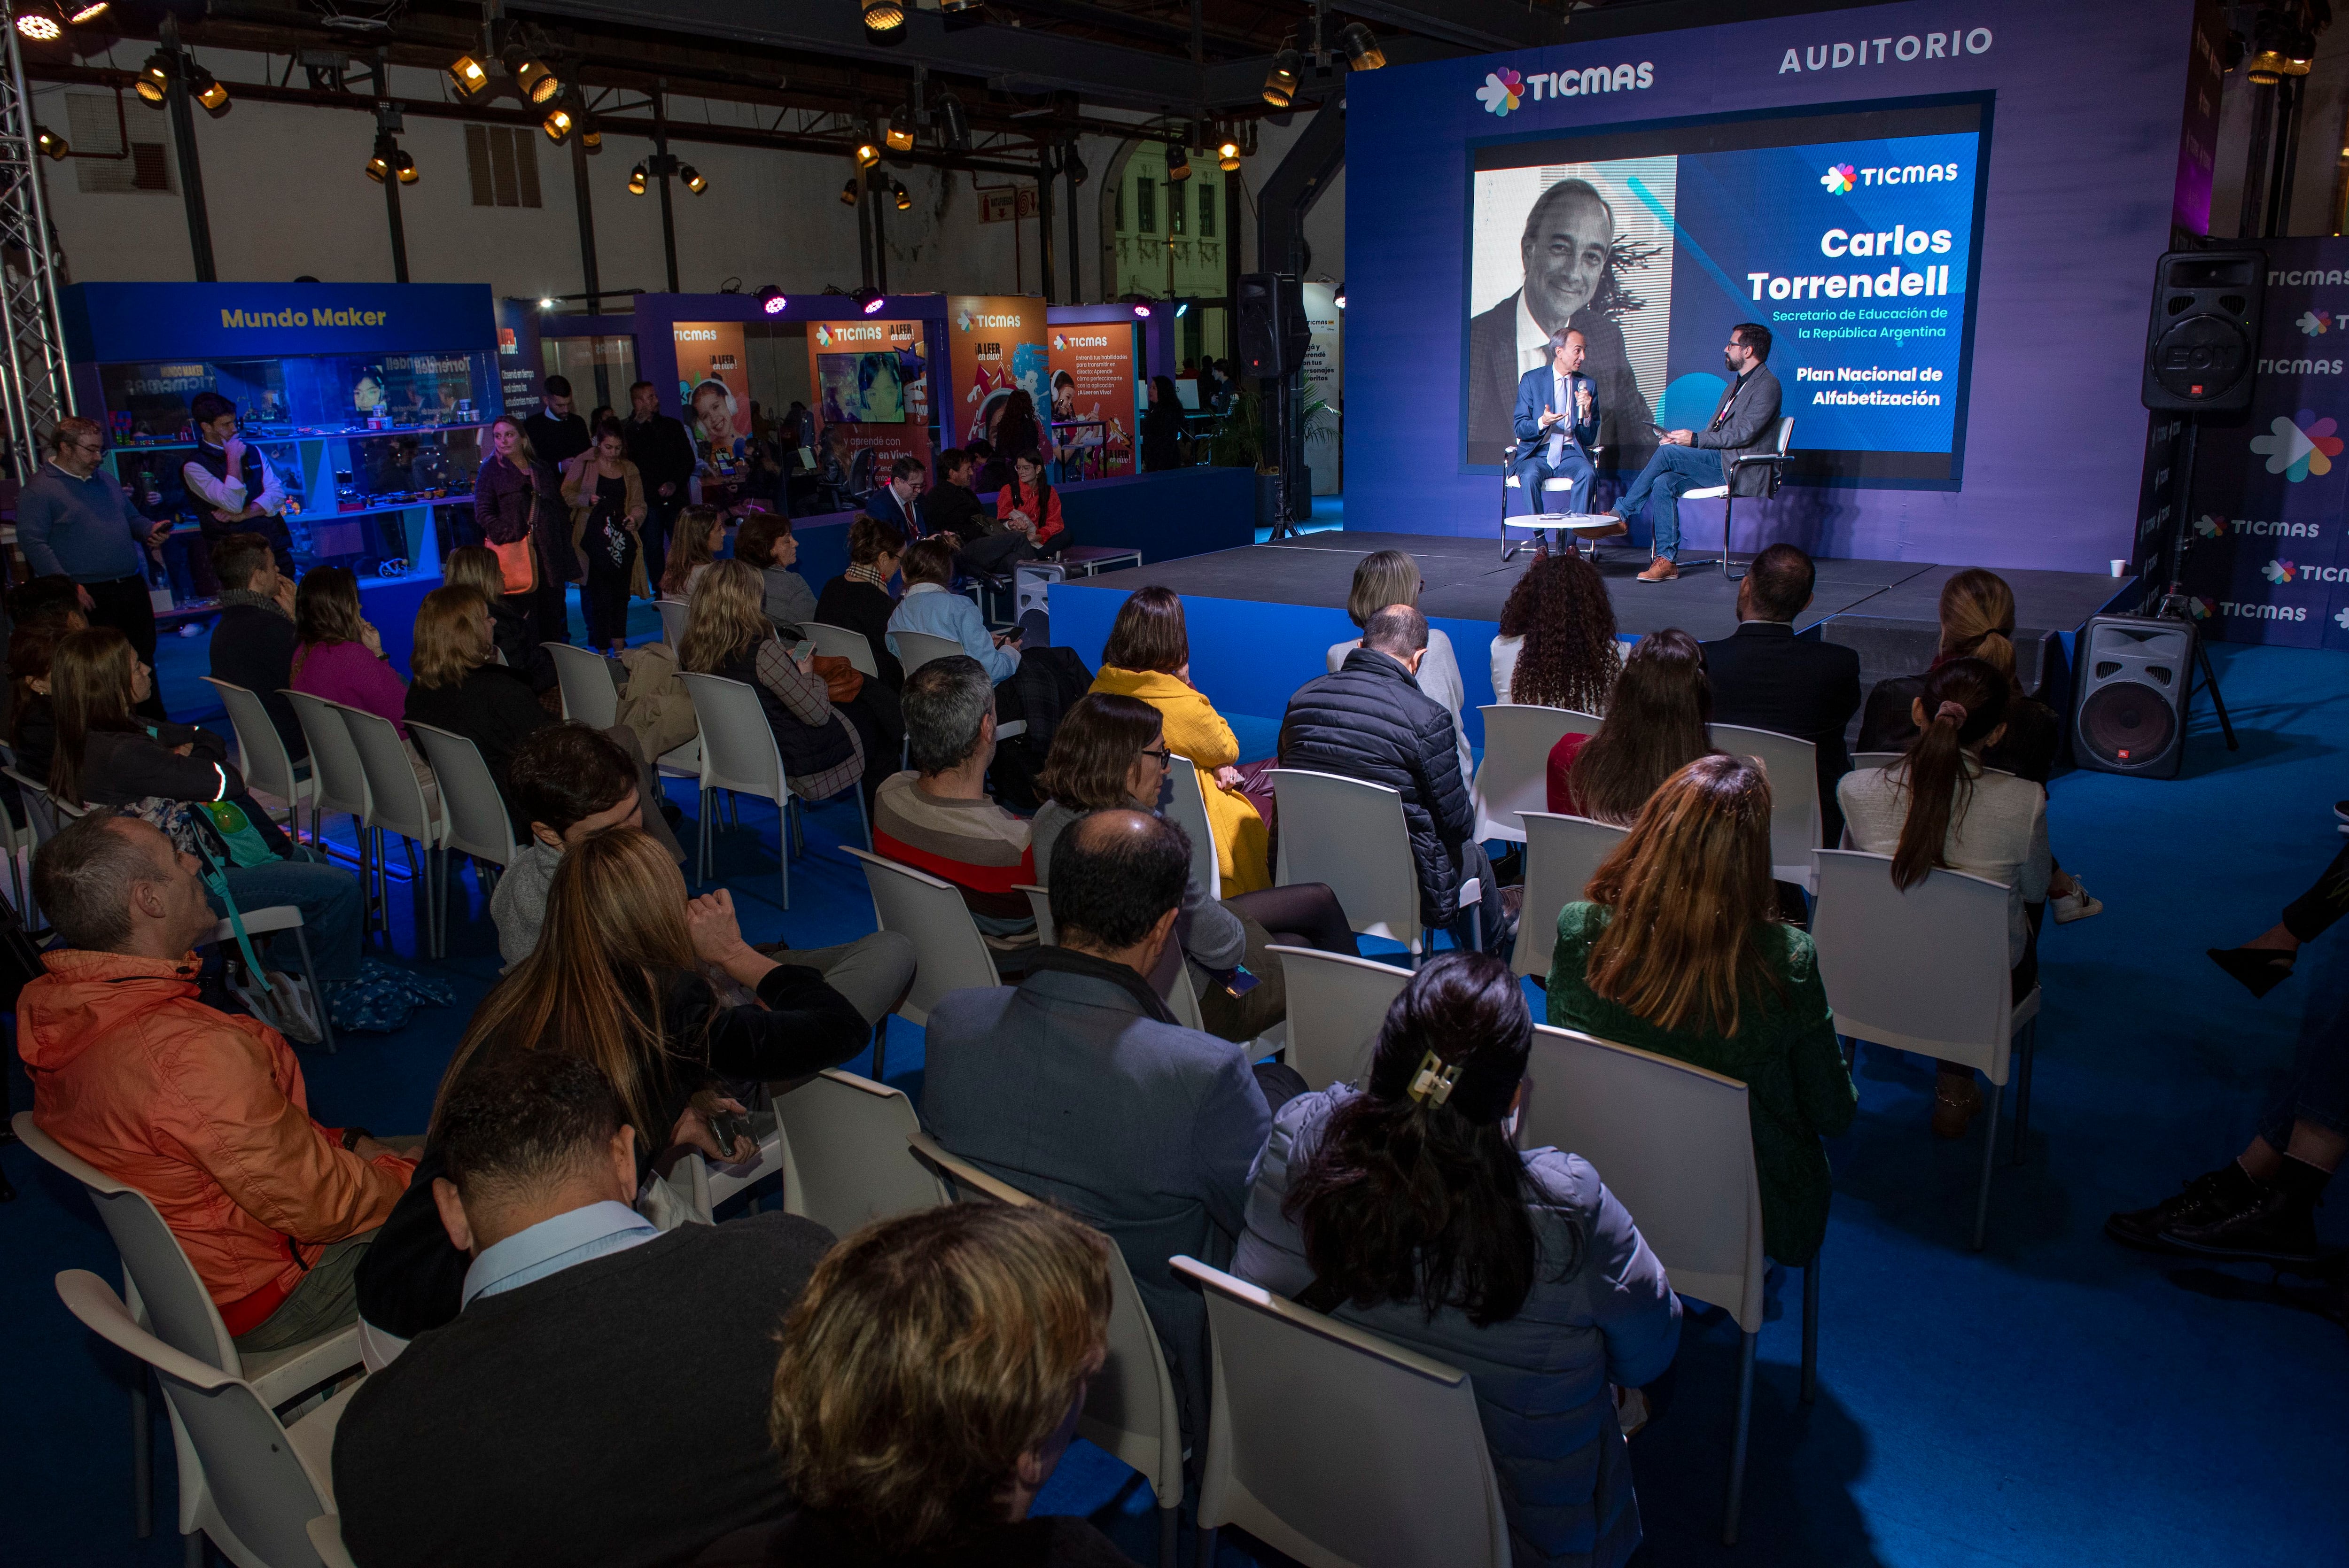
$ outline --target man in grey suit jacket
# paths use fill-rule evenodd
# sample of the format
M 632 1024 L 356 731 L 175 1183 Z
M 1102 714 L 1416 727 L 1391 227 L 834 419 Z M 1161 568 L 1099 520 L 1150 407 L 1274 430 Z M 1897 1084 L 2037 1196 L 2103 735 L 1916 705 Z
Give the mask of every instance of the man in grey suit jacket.
M 1195 1446 L 1205 1441 L 1208 1360 L 1204 1305 L 1167 1266 L 1177 1253 L 1226 1267 L 1245 1222 L 1245 1203 L 1271 1126 L 1265 1080 L 1281 1103 L 1305 1087 L 1292 1068 L 1251 1067 L 1244 1047 L 1180 1026 L 1146 979 L 1174 928 L 1189 865 L 1189 847 L 1180 829 L 1153 815 L 1119 810 L 1086 815 L 1058 838 L 1050 868 L 1050 905 L 1058 944 L 1040 947 L 1020 985 L 951 992 L 930 1012 L 923 1117 L 942 1144 L 1020 1189 L 1064 1206 L 1103 1231 L 1118 1244 L 1163 1344 L 1184 1406 L 1184 1429 Z
M 1677 501 L 1688 490 L 1730 483 L 1736 496 L 1764 494 L 1769 476 L 1762 466 L 1736 470 L 1729 466 L 1739 455 L 1775 450 L 1781 401 L 1780 384 L 1764 364 L 1772 344 L 1772 333 L 1761 324 L 1743 323 L 1733 327 L 1723 356 L 1733 379 L 1709 425 L 1702 430 L 1676 429 L 1664 433 L 1661 445 L 1616 506 L 1618 516 L 1647 508 L 1652 524 L 1651 563 L 1637 579 L 1649 583 L 1678 577 L 1675 561 L 1680 540 Z

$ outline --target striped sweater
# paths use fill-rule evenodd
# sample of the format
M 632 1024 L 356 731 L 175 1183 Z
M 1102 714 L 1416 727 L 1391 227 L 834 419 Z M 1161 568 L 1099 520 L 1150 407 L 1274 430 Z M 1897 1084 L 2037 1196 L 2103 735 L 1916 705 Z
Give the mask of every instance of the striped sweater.
M 1035 944 L 1034 917 L 1020 886 L 1039 883 L 1029 823 L 983 797 L 974 799 L 938 799 L 917 789 L 917 773 L 904 770 L 881 783 L 876 795 L 872 825 L 876 853 L 957 885 L 991 949 L 1010 950 Z

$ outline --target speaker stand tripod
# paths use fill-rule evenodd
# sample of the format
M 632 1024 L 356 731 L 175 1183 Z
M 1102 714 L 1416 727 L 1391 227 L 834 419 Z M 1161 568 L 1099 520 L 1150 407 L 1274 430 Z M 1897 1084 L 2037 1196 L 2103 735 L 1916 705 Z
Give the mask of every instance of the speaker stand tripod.
M 2186 518 L 2190 507 L 2199 424 L 2199 416 L 2189 413 L 2179 416 L 2184 426 L 2184 450 L 2179 462 L 2167 574 L 2168 591 L 2162 594 L 2152 614 L 2155 618 L 2177 621 L 2192 626 L 2182 585 L 2184 561 L 2191 532 Z M 2209 691 L 2230 752 L 2240 750 L 2204 637 L 2194 627 L 2195 671 L 2189 672 L 2187 688 L 2180 700 L 2180 728 L 2190 723 L 2190 709 L 2196 674 Z

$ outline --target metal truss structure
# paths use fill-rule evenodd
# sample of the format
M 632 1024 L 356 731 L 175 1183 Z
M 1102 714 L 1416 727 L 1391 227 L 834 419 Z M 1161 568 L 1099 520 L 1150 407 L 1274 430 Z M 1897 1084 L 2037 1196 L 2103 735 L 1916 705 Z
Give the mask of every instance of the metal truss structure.
M 5 404 L 6 470 L 21 482 L 32 477 L 58 419 L 76 411 L 67 374 L 59 293 L 63 259 L 57 249 L 37 160 L 33 112 L 11 5 L 0 5 L 0 36 L 5 36 L 5 69 L 0 76 L 0 316 L 5 316 L 6 356 L 0 364 L 0 404 Z

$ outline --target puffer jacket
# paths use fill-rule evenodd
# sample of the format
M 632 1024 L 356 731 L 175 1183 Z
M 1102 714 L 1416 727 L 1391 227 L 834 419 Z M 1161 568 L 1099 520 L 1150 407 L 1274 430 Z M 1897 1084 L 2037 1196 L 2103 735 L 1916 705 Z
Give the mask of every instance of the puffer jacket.
M 1430 927 L 1448 926 L 1457 919 L 1458 853 L 1475 827 L 1470 799 L 1458 766 L 1454 718 L 1443 705 L 1422 691 L 1406 667 L 1386 654 L 1357 647 L 1335 673 L 1309 681 L 1292 696 L 1284 719 L 1278 750 L 1281 767 L 1331 773 L 1400 790 L 1420 886 L 1422 923 Z
M 1341 1303 L 1334 1315 L 1468 1372 L 1499 1482 L 1516 1568 L 1613 1568 L 1628 1560 L 1642 1538 L 1630 1459 L 1607 1385 L 1639 1387 L 1663 1374 L 1677 1351 L 1680 1306 L 1661 1264 L 1625 1209 L 1581 1157 L 1545 1147 L 1521 1155 L 1536 1197 L 1528 1206 L 1541 1253 L 1536 1283 L 1516 1315 L 1480 1329 L 1454 1306 L 1429 1315 L 1417 1304 L 1388 1302 L 1365 1309 Z M 1294 1173 L 1319 1145 L 1334 1110 L 1357 1092 L 1341 1087 L 1293 1099 L 1278 1112 L 1247 1204 L 1246 1227 L 1232 1266 L 1241 1277 L 1293 1298 L 1315 1279 L 1298 1225 L 1281 1213 Z
M 67 949 L 43 954 L 47 974 L 27 984 L 18 1003 L 19 1048 L 35 1087 L 35 1123 L 82 1160 L 149 1196 L 177 1237 L 234 1336 L 256 1327 L 288 1296 L 326 1244 L 380 1226 L 407 1186 L 414 1161 L 392 1155 L 364 1161 L 309 1115 L 302 1070 L 283 1037 L 251 1017 L 225 1015 L 199 1002 L 193 954 L 177 962 Z

